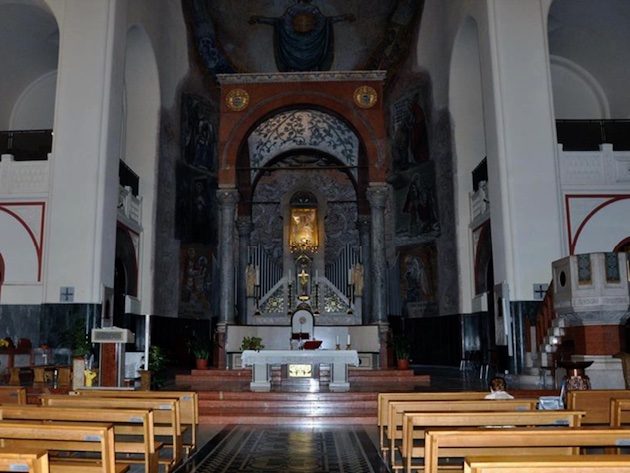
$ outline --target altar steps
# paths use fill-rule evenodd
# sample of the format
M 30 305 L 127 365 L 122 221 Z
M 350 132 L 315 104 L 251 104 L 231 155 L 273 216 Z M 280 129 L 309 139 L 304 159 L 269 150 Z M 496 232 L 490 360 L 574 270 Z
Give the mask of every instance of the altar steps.
M 250 392 L 251 369 L 233 370 L 193 370 L 188 374 L 177 374 L 175 381 L 180 389 L 193 389 L 199 392 L 200 414 L 200 424 L 215 425 L 236 423 L 266 425 L 305 425 L 309 426 L 326 424 L 347 425 L 372 425 L 376 424 L 378 392 L 387 391 L 410 391 L 427 388 L 431 383 L 428 375 L 414 375 L 413 370 L 379 370 L 349 369 L 350 392 L 328 392 L 329 370 L 323 366 L 320 372 L 319 383 L 306 380 L 287 380 L 282 378 L 280 368 L 274 367 L 271 374 L 272 392 Z

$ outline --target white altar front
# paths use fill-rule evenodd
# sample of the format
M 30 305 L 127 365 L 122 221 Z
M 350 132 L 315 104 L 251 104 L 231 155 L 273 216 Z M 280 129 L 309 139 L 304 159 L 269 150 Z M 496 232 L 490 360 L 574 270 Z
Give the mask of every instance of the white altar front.
M 328 364 L 331 368 L 331 376 L 329 388 L 332 391 L 349 391 L 348 372 L 347 365 L 358 366 L 359 362 L 358 352 L 354 350 L 263 350 L 259 351 L 251 350 L 244 350 L 241 358 L 243 367 L 252 366 L 252 380 L 250 387 L 252 391 L 271 391 L 270 371 L 271 365 L 297 364 Z

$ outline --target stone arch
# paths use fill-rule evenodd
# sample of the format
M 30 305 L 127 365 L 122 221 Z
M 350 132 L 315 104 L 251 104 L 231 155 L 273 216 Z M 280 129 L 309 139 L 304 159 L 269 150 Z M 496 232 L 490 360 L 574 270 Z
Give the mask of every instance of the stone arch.
M 469 205 L 469 196 L 473 189 L 472 172 L 486 158 L 486 131 L 483 102 L 483 94 L 479 44 L 479 34 L 477 22 L 471 17 L 466 17 L 462 23 L 455 40 L 451 57 L 449 91 L 449 108 L 452 116 L 455 150 L 455 178 L 454 187 L 457 228 L 457 247 L 466 249 L 470 244 L 470 232 L 468 225 L 470 221 Z M 461 281 L 475 281 L 474 286 L 478 284 L 476 269 L 471 268 L 471 263 L 465 252 L 460 252 L 458 256 L 458 264 Z M 472 299 L 476 295 L 471 293 L 472 284 L 463 283 L 461 287 L 461 310 L 467 312 L 471 310 Z
M 373 107 L 365 109 L 359 107 L 352 102 L 353 93 L 359 88 L 359 83 L 336 82 L 332 84 L 327 82 L 318 82 L 308 83 L 310 90 L 305 90 L 304 84 L 291 83 L 260 83 L 248 85 L 246 89 L 250 99 L 246 112 L 223 110 L 219 136 L 219 185 L 226 187 L 237 187 L 245 198 L 251 194 L 251 178 L 237 171 L 251 167 L 247 139 L 260 124 L 272 117 L 289 109 L 316 110 L 339 119 L 357 136 L 359 145 L 357 167 L 357 192 L 362 210 L 367 211 L 368 207 L 365 198 L 365 191 L 370 183 L 385 182 L 387 169 L 386 129 L 384 125 L 381 83 L 372 84 L 379 99 Z M 245 90 L 231 84 L 222 88 L 222 98 L 224 102 L 232 90 Z
M 157 186 L 159 115 L 161 100 L 158 68 L 154 50 L 146 31 L 141 25 L 134 25 L 127 31 L 127 44 L 125 62 L 125 74 L 124 119 L 122 125 L 123 149 L 121 153 L 122 159 L 140 178 L 142 185 L 142 230 L 139 250 L 142 269 L 138 268 L 141 275 L 151 275 L 153 271 L 155 257 Z M 141 301 L 143 312 L 152 313 L 153 302 L 150 297 L 153 293 L 154 282 L 152 277 L 143 277 L 137 281 L 138 286 L 136 294 Z

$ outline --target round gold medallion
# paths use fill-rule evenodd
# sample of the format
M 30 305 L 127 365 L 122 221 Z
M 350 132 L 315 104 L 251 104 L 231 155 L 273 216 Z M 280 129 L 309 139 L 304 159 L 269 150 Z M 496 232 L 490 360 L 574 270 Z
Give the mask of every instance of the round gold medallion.
M 229 109 L 233 111 L 242 111 L 248 106 L 249 102 L 249 94 L 245 90 L 241 89 L 233 89 L 227 94 L 226 99 L 226 103 Z
M 374 106 L 377 101 L 378 95 L 375 89 L 369 86 L 361 86 L 356 89 L 354 93 L 354 101 L 359 107 L 364 108 L 370 108 Z

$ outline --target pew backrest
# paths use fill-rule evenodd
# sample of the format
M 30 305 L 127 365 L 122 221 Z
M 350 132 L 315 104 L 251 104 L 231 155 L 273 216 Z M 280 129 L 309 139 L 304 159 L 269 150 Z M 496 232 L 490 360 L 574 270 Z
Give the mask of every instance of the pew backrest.
M 0 386 L 0 404 L 27 404 L 27 391 L 25 387 L 15 386 Z
M 425 432 L 424 461 L 424 473 L 438 473 L 438 459 L 444 456 L 443 450 L 455 448 L 459 450 L 458 455 L 466 457 L 480 454 L 487 455 L 539 455 L 545 452 L 551 454 L 575 454 L 580 448 L 589 447 L 612 447 L 630 444 L 630 430 L 621 428 L 564 427 L 560 429 L 544 428 L 517 428 L 491 429 L 466 428 L 435 430 L 430 429 Z M 412 458 L 408 457 L 405 461 L 405 472 L 412 472 Z M 447 454 L 452 456 L 452 451 Z
M 65 395 L 41 395 L 41 405 L 65 407 L 86 407 L 94 409 L 102 408 L 127 409 L 153 409 L 155 436 L 160 437 L 169 437 L 173 455 L 168 459 L 168 469 L 182 461 L 182 442 L 179 401 L 175 399 L 153 399 L 109 398 L 89 397 Z M 161 464 L 164 460 L 162 456 L 159 461 Z
M 153 409 L 120 409 L 108 408 L 96 409 L 90 408 L 29 405 L 1 405 L 0 410 L 0 420 L 7 420 L 85 422 L 112 423 L 114 427 L 116 454 L 128 456 L 126 460 L 130 460 L 129 454 L 142 454 L 142 460 L 138 463 L 144 463 L 145 473 L 157 473 L 158 467 L 158 450 L 155 439 Z
M 174 398 L 179 400 L 180 408 L 180 423 L 190 431 L 190 441 L 185 447 L 189 453 L 197 448 L 197 428 L 199 424 L 199 399 L 197 391 L 143 391 L 112 389 L 79 389 L 72 392 L 76 395 L 94 397 L 131 398 L 150 399 L 157 399 L 161 398 L 168 399 Z
M 465 391 L 461 392 L 399 392 L 379 393 L 377 399 L 377 424 L 379 428 L 379 440 L 381 451 L 387 450 L 386 431 L 388 423 L 388 406 L 389 402 L 398 401 L 444 401 L 465 400 L 469 399 L 474 400 L 480 400 L 486 398 L 487 392 Z
M 0 447 L 0 471 L 5 472 L 23 472 L 27 471 L 30 473 L 50 473 L 48 452 L 44 449 L 12 448 Z
M 0 437 L 4 442 L 6 447 L 26 448 L 43 448 L 69 452 L 98 452 L 100 456 L 99 471 L 103 473 L 116 473 L 116 468 L 114 442 L 114 429 L 112 424 L 86 423 L 71 422 L 37 423 L 1 420 L 0 425 Z
M 550 455 L 539 455 L 534 457 L 514 456 L 476 456 L 465 458 L 464 473 L 565 473 L 569 471 L 573 473 L 630 473 L 630 458 L 626 455 L 612 455 L 591 454 L 587 455 L 570 455 L 566 456 Z
M 612 399 L 630 399 L 630 390 L 575 390 L 567 392 L 567 404 L 566 408 L 569 410 L 584 410 L 586 414 L 582 422 L 585 425 L 610 425 L 610 403 Z
M 384 425 L 383 431 L 385 446 L 387 447 L 384 451 L 389 450 L 391 457 L 395 453 L 393 448 L 396 440 L 402 439 L 403 413 L 406 411 L 423 412 L 440 412 L 459 411 L 463 412 L 476 411 L 528 411 L 535 410 L 538 401 L 536 399 L 490 400 L 483 399 L 475 400 L 469 400 L 421 401 L 390 401 L 388 404 L 388 412 L 387 421 Z
M 494 428 L 513 427 L 539 427 L 543 426 L 564 427 L 578 427 L 585 412 L 577 411 L 538 411 L 537 410 L 522 412 L 497 411 L 481 412 L 405 412 L 403 416 L 403 438 L 399 449 L 402 462 L 409 456 L 417 458 L 424 456 L 424 445 L 415 445 L 424 439 L 426 430 L 435 428 L 486 427 Z M 392 456 L 392 465 L 397 468 L 402 466 Z

